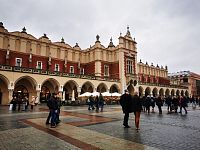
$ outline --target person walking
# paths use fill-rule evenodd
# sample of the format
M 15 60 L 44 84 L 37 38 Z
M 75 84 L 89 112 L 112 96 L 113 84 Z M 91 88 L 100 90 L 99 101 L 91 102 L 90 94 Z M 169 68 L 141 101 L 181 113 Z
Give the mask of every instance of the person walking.
M 51 98 L 50 97 L 49 104 L 49 108 L 51 112 L 50 111 L 51 115 L 51 127 L 54 128 L 56 127 L 57 120 L 58 106 L 57 95 L 55 92 Z
M 130 111 L 131 113 L 131 96 L 128 91 L 129 90 L 125 90 L 125 92 L 120 98 L 120 102 L 119 100 L 121 107 L 122 105 L 122 110 L 124 114 L 124 119 L 123 124 L 125 128 L 130 128 L 130 126 L 128 125 L 129 115 Z
M 92 110 L 90 109 L 94 110 L 95 109 L 94 104 L 94 99 L 92 95 L 90 95 L 88 99 L 88 110 Z
M 169 96 L 167 96 L 165 102 L 167 105 L 168 114 L 169 113 L 171 113 L 172 109 L 172 98 Z
M 35 97 L 33 95 L 30 103 L 31 107 L 31 109 L 32 111 L 35 104 Z
M 25 98 L 25 111 L 29 110 L 28 109 L 29 104 L 29 100 L 27 96 Z
M 12 103 L 12 111 L 15 111 L 16 110 L 17 102 L 17 98 L 18 97 L 14 96 L 10 103 L 11 105 Z
M 95 100 L 96 112 L 99 112 L 99 96 L 96 96 Z
M 145 100 L 146 111 L 149 115 L 150 112 L 151 100 L 151 99 L 150 95 L 148 95 Z
M 104 103 L 105 101 L 101 93 L 100 92 L 99 101 L 99 106 L 101 113 L 103 111 Z
M 133 105 L 133 110 L 135 117 L 135 124 L 136 130 L 137 130 L 141 129 L 139 127 L 140 120 L 140 116 L 142 109 L 142 101 L 138 95 L 138 92 L 135 92 L 133 97 L 132 98 L 132 103 L 133 101 L 132 107 Z
M 159 114 L 162 114 L 162 110 L 163 102 L 161 96 L 158 96 L 157 100 L 156 98 L 156 104 L 158 108 L 159 112 Z
M 22 96 L 18 96 L 17 100 L 18 106 L 18 111 L 22 110 L 21 109 L 22 100 Z
M 182 114 L 182 107 L 185 111 L 185 114 L 187 114 L 187 109 L 186 111 L 187 103 L 187 98 L 182 96 L 180 96 L 179 100 L 180 108 L 180 112 L 178 112 Z

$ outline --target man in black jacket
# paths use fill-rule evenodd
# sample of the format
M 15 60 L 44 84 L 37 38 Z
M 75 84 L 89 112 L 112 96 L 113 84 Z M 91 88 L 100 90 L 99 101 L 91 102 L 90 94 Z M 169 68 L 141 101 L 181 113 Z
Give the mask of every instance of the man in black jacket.
M 129 90 L 125 90 L 125 92 L 120 98 L 120 105 L 122 106 L 122 110 L 124 114 L 124 119 L 123 124 L 125 128 L 130 128 L 130 126 L 128 124 L 129 117 L 129 113 L 133 112 L 130 110 L 132 110 L 131 107 L 131 96 L 128 91 Z
M 47 103 L 48 106 L 50 111 L 49 115 L 51 115 L 51 117 L 48 116 L 46 123 L 47 124 L 48 124 L 50 117 L 51 119 L 51 127 L 54 128 L 56 127 L 57 120 L 58 106 L 57 95 L 58 94 L 54 93 L 53 94 L 50 98 Z

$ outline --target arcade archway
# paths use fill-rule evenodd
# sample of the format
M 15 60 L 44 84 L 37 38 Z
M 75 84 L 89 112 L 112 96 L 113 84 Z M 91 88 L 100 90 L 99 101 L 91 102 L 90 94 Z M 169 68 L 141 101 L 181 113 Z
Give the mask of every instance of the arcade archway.
M 171 91 L 171 96 L 175 96 L 175 90 L 173 88 Z
M 116 92 L 119 93 L 120 91 L 119 92 L 119 87 L 115 84 L 110 87 L 110 91 L 108 92 L 112 93 Z
M 164 95 L 164 89 L 162 87 L 159 91 L 159 96 L 163 97 Z
M 158 89 L 156 88 L 154 88 L 152 92 L 153 96 L 153 97 L 157 97 L 158 95 Z
M 176 92 L 176 96 L 180 96 L 180 91 L 178 89 Z
M 143 92 L 144 90 L 142 86 L 139 86 L 139 96 L 143 96 Z
M 165 94 L 166 97 L 170 96 L 170 90 L 168 89 L 166 89 Z
M 40 95 L 40 102 L 46 102 L 48 100 L 52 93 L 57 93 L 59 89 L 59 85 L 58 81 L 52 78 L 50 78 L 46 80 L 42 83 Z
M 148 86 L 145 90 L 145 96 L 151 95 L 151 90 Z
M 85 82 L 82 86 L 81 90 L 81 94 L 85 93 L 86 92 L 90 92 L 91 94 L 94 90 L 94 85 L 90 82 L 89 81 Z
M 18 98 L 22 98 L 26 97 L 30 100 L 32 95 L 35 95 L 36 93 L 36 87 L 37 83 L 36 83 L 35 79 L 31 78 L 33 77 L 28 76 L 24 76 L 15 81 L 14 88 L 13 96 L 14 95 L 18 97 Z
M 73 100 L 71 99 L 75 100 L 74 99 L 76 100 L 78 96 L 78 92 L 77 89 L 78 85 L 75 81 L 71 80 L 69 81 L 64 85 L 63 89 L 64 95 L 63 93 L 65 100 Z
M 108 88 L 107 88 L 106 84 L 102 83 L 100 84 L 99 84 L 97 88 L 97 92 L 98 92 L 102 93 L 107 91 Z
M 0 84 L 1 82 L 0 87 L 0 106 L 2 104 L 6 104 L 10 102 L 8 101 L 9 99 L 8 86 L 9 82 L 7 78 L 4 76 L 0 75 Z

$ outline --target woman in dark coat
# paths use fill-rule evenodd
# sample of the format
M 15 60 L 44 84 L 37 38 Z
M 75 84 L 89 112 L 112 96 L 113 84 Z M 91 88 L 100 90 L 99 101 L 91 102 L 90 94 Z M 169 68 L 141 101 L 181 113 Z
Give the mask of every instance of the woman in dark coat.
M 132 96 L 132 101 L 133 105 L 132 103 L 133 109 L 133 110 L 135 117 L 135 122 L 136 130 L 139 130 L 140 114 L 142 110 L 142 101 L 138 95 L 137 91 L 136 93 L 135 91 L 133 98 Z

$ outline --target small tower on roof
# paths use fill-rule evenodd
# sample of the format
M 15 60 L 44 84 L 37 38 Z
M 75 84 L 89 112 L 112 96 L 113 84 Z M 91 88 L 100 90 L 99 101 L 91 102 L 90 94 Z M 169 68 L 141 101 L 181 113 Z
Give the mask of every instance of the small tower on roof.
M 63 36 L 61 39 L 61 43 L 65 43 L 64 40 Z
M 22 33 L 27 33 L 26 30 L 25 26 L 24 28 L 23 26 Z
M 110 42 L 108 46 L 109 47 L 115 47 L 112 41 L 112 37 L 110 38 Z
M 100 44 L 99 38 L 100 40 L 100 37 L 97 33 L 96 38 L 96 42 L 95 43 L 99 42 Z
M 131 35 L 129 30 L 129 26 L 127 26 L 127 31 L 126 36 L 131 37 Z

